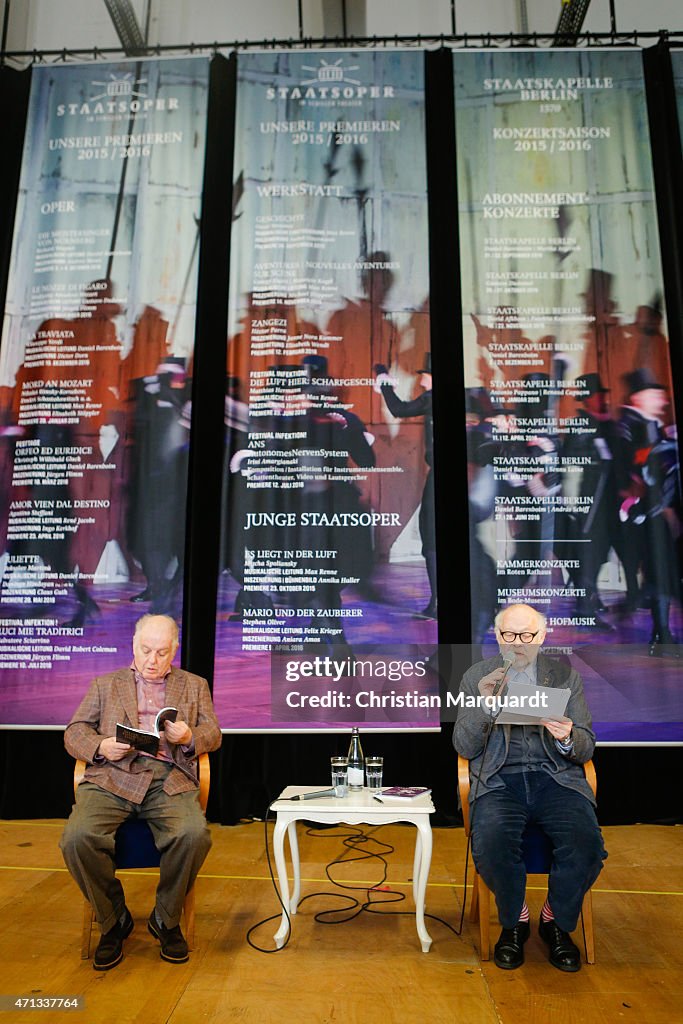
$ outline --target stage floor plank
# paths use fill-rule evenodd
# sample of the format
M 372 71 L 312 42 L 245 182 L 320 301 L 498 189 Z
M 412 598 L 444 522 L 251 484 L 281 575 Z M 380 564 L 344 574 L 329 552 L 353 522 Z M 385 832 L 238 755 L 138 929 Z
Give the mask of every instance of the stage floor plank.
M 341 925 L 325 926 L 312 920 L 315 912 L 338 905 L 338 900 L 307 900 L 294 919 L 292 939 L 285 950 L 268 956 L 247 946 L 246 929 L 279 910 L 268 875 L 262 822 L 212 828 L 214 845 L 197 884 L 197 945 L 187 965 L 164 964 L 145 924 L 153 899 L 154 871 L 121 873 L 136 928 L 125 944 L 125 960 L 111 972 L 99 973 L 80 957 L 81 897 L 66 871 L 57 846 L 63 821 L 0 821 L 0 904 L 4 925 L 0 933 L 0 996 L 83 996 L 84 1012 L 50 1010 L 39 1018 L 50 1022 L 64 1019 L 105 1024 L 185 1024 L 189 1021 L 238 1021 L 247 1024 L 373 1024 L 378 1020 L 406 1024 L 418 1019 L 433 1024 L 572 1024 L 582 1019 L 592 1024 L 669 1024 L 679 1018 L 683 994 L 683 867 L 681 827 L 649 826 L 612 827 L 604 829 L 609 858 L 594 891 L 597 963 L 569 976 L 550 967 L 535 924 L 545 893 L 541 878 L 530 878 L 529 901 L 533 924 L 523 969 L 508 973 L 478 959 L 476 931 L 466 920 L 462 939 L 434 920 L 426 922 L 434 943 L 429 954 L 421 953 L 413 916 L 365 914 Z M 427 895 L 427 911 L 457 926 L 460 913 L 465 842 L 462 829 L 439 829 L 434 831 L 434 851 Z M 299 828 L 303 893 L 336 890 L 325 877 L 324 866 L 344 852 L 339 828 L 306 834 Z M 415 830 L 406 825 L 365 830 L 396 847 L 389 857 L 388 887 L 409 897 L 398 909 L 412 910 L 410 887 Z M 382 878 L 378 861 L 361 861 L 335 867 L 335 878 L 352 885 L 374 885 Z M 277 921 L 259 928 L 255 940 L 270 950 Z M 26 1021 L 26 1011 L 9 1011 L 1 1019 Z

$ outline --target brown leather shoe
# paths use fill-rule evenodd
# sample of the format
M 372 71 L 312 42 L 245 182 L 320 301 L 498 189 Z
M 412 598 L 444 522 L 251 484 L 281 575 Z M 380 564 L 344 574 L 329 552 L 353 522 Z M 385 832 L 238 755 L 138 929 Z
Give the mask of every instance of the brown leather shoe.
M 124 906 L 123 921 L 119 921 L 107 932 L 102 934 L 93 958 L 93 969 L 100 971 L 109 970 L 118 964 L 123 958 L 123 942 L 133 930 L 134 922 L 128 908 Z
M 155 910 L 153 908 L 148 921 L 148 929 L 153 936 L 160 941 L 161 946 L 160 953 L 161 958 L 171 963 L 183 963 L 189 961 L 189 953 L 187 943 L 178 924 L 170 929 L 157 921 Z

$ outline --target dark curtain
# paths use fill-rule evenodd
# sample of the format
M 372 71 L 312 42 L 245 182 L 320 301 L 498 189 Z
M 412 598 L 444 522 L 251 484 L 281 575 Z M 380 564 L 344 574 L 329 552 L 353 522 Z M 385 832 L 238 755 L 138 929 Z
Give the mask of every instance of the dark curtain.
M 225 735 L 221 750 L 211 755 L 211 786 L 208 814 L 211 821 L 229 826 L 245 818 L 263 818 L 270 802 L 289 784 L 329 785 L 329 755 L 347 750 L 348 735 L 313 734 L 309 735 Z M 643 823 L 683 823 L 683 789 L 680 785 L 682 754 L 680 747 L 598 748 L 594 758 L 598 780 L 599 820 L 604 826 Z M 0 733 L 0 818 L 15 819 L 66 817 L 71 810 L 74 761 L 64 751 L 61 731 L 8 730 Z M 366 754 L 384 755 L 387 781 L 398 784 L 423 784 L 432 788 L 436 812 L 434 826 L 461 826 L 456 794 L 456 756 L 451 744 L 451 725 L 446 725 L 441 733 L 375 734 L 361 735 Z

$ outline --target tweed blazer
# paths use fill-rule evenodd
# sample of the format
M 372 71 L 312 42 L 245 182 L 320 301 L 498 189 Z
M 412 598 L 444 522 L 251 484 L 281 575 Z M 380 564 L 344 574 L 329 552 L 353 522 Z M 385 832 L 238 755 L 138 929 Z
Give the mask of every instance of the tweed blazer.
M 84 779 L 137 805 L 142 802 L 152 780 L 151 760 L 132 751 L 119 761 L 96 764 L 93 760 L 102 739 L 115 735 L 117 722 L 139 728 L 135 675 L 132 667 L 95 678 L 66 728 L 64 740 L 67 751 L 74 757 L 89 762 Z M 196 756 L 219 748 L 222 738 L 206 679 L 172 666 L 166 681 L 165 705 L 178 708 L 178 718 L 191 726 L 195 752 L 188 757 L 179 745 L 170 745 L 175 766 L 164 783 L 165 793 L 172 795 L 197 788 Z

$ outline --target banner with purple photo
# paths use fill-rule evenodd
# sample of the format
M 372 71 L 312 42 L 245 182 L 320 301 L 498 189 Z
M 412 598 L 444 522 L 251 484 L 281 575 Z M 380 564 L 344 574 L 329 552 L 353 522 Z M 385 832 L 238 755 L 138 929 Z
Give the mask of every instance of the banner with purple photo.
M 454 52 L 465 377 L 469 474 L 471 584 L 474 640 L 485 646 L 494 642 L 492 626 L 496 609 L 518 602 L 531 603 L 548 617 L 548 644 L 581 671 L 601 742 L 680 742 L 683 738 L 682 648 L 679 461 L 672 401 L 672 380 L 641 54 L 635 50 Z
M 432 429 L 423 53 L 343 50 L 247 54 L 239 56 L 226 396 L 223 525 L 213 701 L 225 729 L 317 728 L 358 721 L 381 728 L 414 725 L 417 716 L 405 712 L 398 723 L 381 710 L 336 707 L 283 717 L 271 707 L 271 652 L 311 652 L 352 666 L 360 644 L 373 667 L 392 648 L 394 658 L 418 659 L 436 644 L 436 566 L 432 470 Z M 279 681 L 273 678 L 275 707 L 280 707 Z M 438 713 L 425 724 L 438 726 Z
M 7 725 L 62 725 L 69 720 L 91 677 L 129 663 L 134 620 L 147 610 L 181 616 L 191 369 L 194 342 L 198 246 L 209 77 L 208 59 L 187 58 L 33 68 L 0 359 L 0 721 Z

